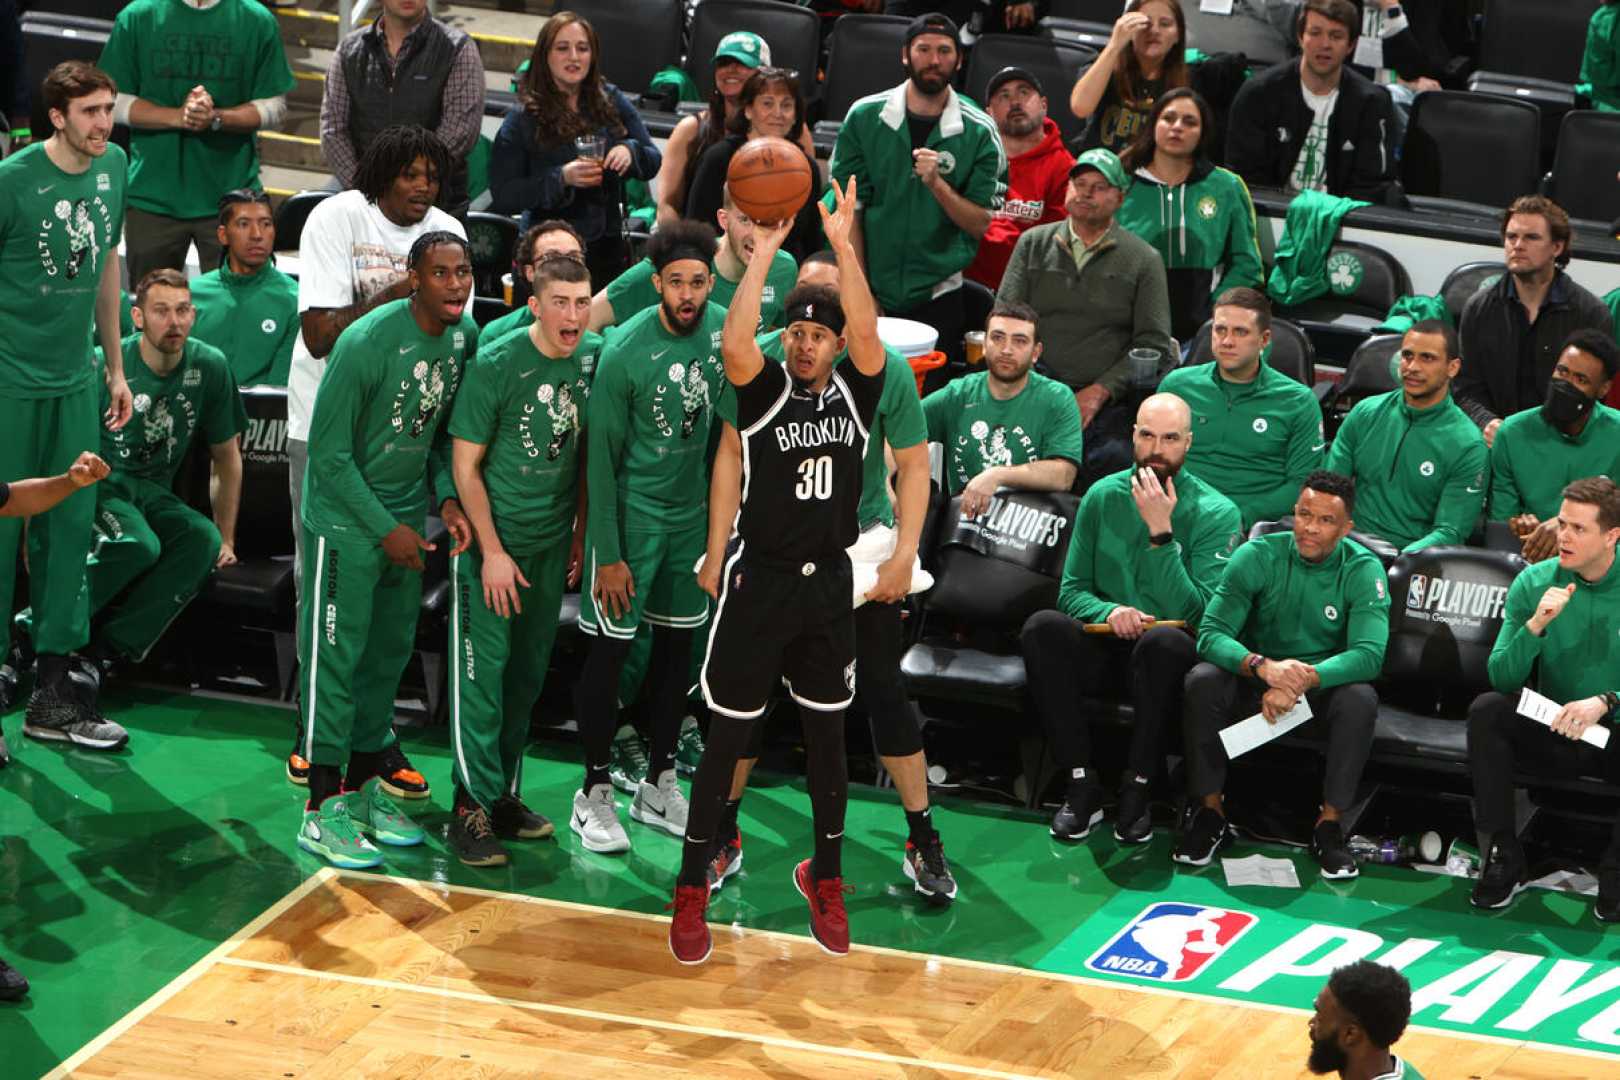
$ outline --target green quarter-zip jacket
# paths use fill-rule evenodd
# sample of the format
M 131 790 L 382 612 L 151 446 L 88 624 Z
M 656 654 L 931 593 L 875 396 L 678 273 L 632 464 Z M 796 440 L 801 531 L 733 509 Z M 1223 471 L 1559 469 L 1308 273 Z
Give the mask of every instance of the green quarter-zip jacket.
M 1378 558 L 1356 543 L 1344 538 L 1321 563 L 1309 563 L 1299 554 L 1291 531 L 1255 538 L 1237 549 L 1205 613 L 1197 646 L 1201 658 L 1237 674 L 1250 651 L 1274 660 L 1295 659 L 1315 666 L 1323 689 L 1375 679 L 1381 670 L 1388 637 L 1388 593 L 1386 575 Z
M 1501 629 L 1488 661 L 1487 670 L 1492 687 L 1505 694 L 1514 694 L 1528 684 L 1560 705 L 1620 688 L 1620 560 L 1616 560 L 1600 580 L 1590 583 L 1560 566 L 1557 557 L 1534 564 L 1520 573 L 1508 590 Z M 1573 582 L 1577 587 L 1560 614 L 1546 626 L 1539 637 L 1525 627 L 1548 588 L 1566 587 Z
M 1432 546 L 1464 544 L 1475 528 L 1485 497 L 1488 454 L 1479 429 L 1450 397 L 1424 410 L 1411 407 L 1401 389 L 1362 400 L 1353 408 L 1338 431 L 1327 459 L 1327 468 L 1356 479 L 1355 527 L 1386 540 L 1405 553 Z
M 197 313 L 192 335 L 218 347 L 225 355 L 239 386 L 287 386 L 294 344 L 300 332 L 297 282 L 268 262 L 252 275 L 238 275 L 224 265 L 191 281 L 191 297 Z
M 1556 518 L 1565 485 L 1577 479 L 1600 475 L 1614 479 L 1620 476 L 1620 412 L 1597 402 L 1580 434 L 1570 436 L 1547 421 L 1539 406 L 1513 414 L 1502 422 L 1490 453 L 1492 475 L 1489 518 L 1504 521 L 1526 512 L 1542 520 Z
M 1235 505 L 1208 484 L 1183 471 L 1173 479 L 1177 502 L 1170 519 L 1175 540 L 1155 548 L 1131 494 L 1132 467 L 1103 478 L 1092 486 L 1082 499 L 1065 564 L 1058 604 L 1064 613 L 1084 623 L 1102 623 L 1117 606 L 1128 605 L 1159 619 L 1199 621 L 1242 537 L 1241 517 Z

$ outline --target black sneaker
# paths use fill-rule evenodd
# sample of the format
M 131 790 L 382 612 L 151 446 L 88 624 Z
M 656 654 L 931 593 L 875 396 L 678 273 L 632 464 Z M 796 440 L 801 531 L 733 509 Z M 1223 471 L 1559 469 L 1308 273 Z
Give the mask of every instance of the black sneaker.
M 16 702 L 19 688 L 20 676 L 20 670 L 15 664 L 12 656 L 8 655 L 4 661 L 0 663 L 0 711 L 10 709 Z
M 903 862 L 904 873 L 914 884 L 915 891 L 933 904 L 943 906 L 950 904 L 957 894 L 957 885 L 944 855 L 941 838 L 936 833 L 920 846 L 907 840 Z
M 1085 839 L 1091 831 L 1103 818 L 1101 790 L 1095 784 L 1087 783 L 1078 786 L 1070 786 L 1065 801 L 1054 816 L 1049 831 L 1054 838 L 1068 842 L 1077 842 Z
M 128 733 L 123 727 L 99 715 L 70 685 L 61 686 L 36 686 L 28 703 L 23 730 L 26 736 L 42 741 L 63 742 L 89 749 L 104 751 L 117 751 L 128 743 Z
M 1178 863 L 1200 867 L 1209 865 L 1219 849 L 1230 842 L 1231 834 L 1227 821 L 1220 813 L 1208 807 L 1199 807 L 1186 828 L 1172 857 Z
M 1130 776 L 1121 790 L 1113 835 L 1119 843 L 1135 845 L 1149 842 L 1152 838 L 1152 819 L 1149 801 L 1149 782 L 1147 778 L 1136 776 Z
M 395 798 L 406 799 L 416 799 L 427 798 L 430 793 L 429 784 L 420 772 L 413 768 L 397 741 L 384 750 L 378 766 L 378 772 L 384 791 Z
M 1359 876 L 1359 869 L 1347 845 L 1339 822 L 1335 820 L 1324 820 L 1317 824 L 1313 832 L 1311 851 L 1320 868 L 1320 874 L 1324 879 L 1335 880 L 1351 879 Z
M 0 769 L 10 764 L 10 755 L 3 734 L 0 734 Z
M 1620 922 L 1620 866 L 1601 867 L 1598 874 L 1599 887 L 1597 899 L 1594 906 L 1594 916 L 1600 923 L 1609 923 Z
M 458 859 L 465 865 L 477 867 L 494 867 L 507 865 L 508 855 L 496 836 L 488 814 L 483 807 L 458 807 L 449 830 L 449 842 Z
M 1487 857 L 1479 879 L 1470 895 L 1470 902 L 1474 907 L 1484 909 L 1499 909 L 1507 906 L 1518 893 L 1523 890 L 1527 875 L 1527 868 L 1522 851 L 1516 842 L 1494 844 Z
M 497 836 L 506 839 L 539 839 L 551 837 L 554 833 L 554 826 L 547 818 L 533 811 L 515 796 L 506 795 L 499 798 L 494 805 L 491 822 Z
M 311 766 L 310 762 L 295 751 L 288 755 L 285 767 L 287 779 L 295 785 L 308 786 Z
M 0 958 L 0 1001 L 18 1001 L 29 993 L 29 984 L 23 975 Z

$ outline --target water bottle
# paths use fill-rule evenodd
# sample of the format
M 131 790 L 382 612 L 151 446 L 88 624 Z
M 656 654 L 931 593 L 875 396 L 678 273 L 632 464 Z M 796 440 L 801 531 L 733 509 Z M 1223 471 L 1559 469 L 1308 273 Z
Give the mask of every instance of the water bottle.
M 1435 863 L 1440 860 L 1444 846 L 1439 833 L 1428 831 L 1421 834 L 1410 834 L 1393 838 L 1372 839 L 1359 835 L 1351 836 L 1347 842 L 1353 856 L 1359 861 L 1387 865 L 1405 865 L 1416 862 Z
M 1477 876 L 1481 863 L 1480 853 L 1477 848 L 1457 838 L 1447 848 L 1445 865 L 1447 873 L 1451 876 L 1469 878 Z

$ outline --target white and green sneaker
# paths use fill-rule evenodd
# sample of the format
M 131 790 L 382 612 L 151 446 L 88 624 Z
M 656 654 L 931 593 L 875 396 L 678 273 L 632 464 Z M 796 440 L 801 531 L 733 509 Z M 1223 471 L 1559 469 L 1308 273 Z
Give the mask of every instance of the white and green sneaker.
M 423 843 L 425 838 L 424 830 L 400 810 L 382 787 L 381 777 L 374 777 L 364 782 L 360 790 L 346 793 L 345 797 L 356 828 L 379 843 L 394 846 L 414 846 Z
M 645 776 L 650 764 L 646 745 L 632 725 L 622 725 L 615 734 L 610 749 L 609 776 L 613 786 L 630 795 L 636 795 L 641 778 Z
M 377 866 L 384 861 L 381 852 L 357 830 L 344 796 L 327 797 L 318 810 L 306 810 L 297 837 L 298 846 L 304 850 L 320 856 L 338 868 L 359 869 Z
M 683 718 L 682 725 L 676 746 L 675 762 L 677 771 L 682 775 L 689 776 L 694 774 L 704 752 L 705 745 L 700 727 L 695 717 L 688 715 Z
M 644 781 L 639 784 L 637 793 L 630 810 L 632 820 L 659 829 L 677 837 L 684 837 L 688 822 L 689 810 L 688 801 L 678 784 L 675 769 L 664 770 L 655 783 Z

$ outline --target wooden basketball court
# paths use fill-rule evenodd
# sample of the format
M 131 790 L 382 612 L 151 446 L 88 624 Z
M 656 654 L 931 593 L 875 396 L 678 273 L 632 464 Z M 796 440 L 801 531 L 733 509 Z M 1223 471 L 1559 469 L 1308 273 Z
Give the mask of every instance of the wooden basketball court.
M 1241 1077 L 1305 1075 L 1306 1014 L 1295 1010 L 1217 1003 L 1181 994 L 856 944 L 848 958 L 829 958 L 806 936 L 716 926 L 716 952 L 705 966 L 682 968 L 668 953 L 664 918 L 472 888 L 328 870 L 312 877 L 59 1067 L 52 1077 L 577 1077 L 602 1066 L 632 1066 L 639 1076 L 952 1077 Z M 1526 1078 L 1620 1076 L 1620 1065 L 1605 1055 L 1554 1052 L 1513 1042 L 1412 1030 L 1398 1050 L 1430 1077 Z

